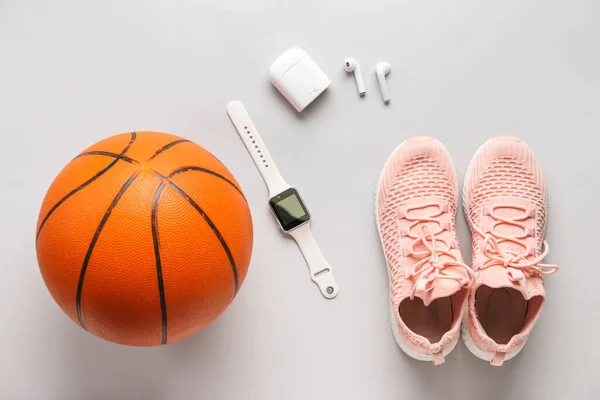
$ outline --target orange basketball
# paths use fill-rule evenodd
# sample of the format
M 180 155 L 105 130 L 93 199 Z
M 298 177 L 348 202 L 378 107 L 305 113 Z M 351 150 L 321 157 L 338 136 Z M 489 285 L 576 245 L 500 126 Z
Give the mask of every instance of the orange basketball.
M 175 342 L 196 333 L 220 315 L 235 297 L 246 275 L 251 255 L 253 239 L 251 215 L 241 188 L 227 168 L 209 152 L 195 143 L 169 134 L 153 132 L 131 132 L 110 137 L 93 145 L 70 162 L 54 180 L 43 202 L 38 220 L 36 242 L 38 261 L 43 278 L 53 298 L 69 317 L 88 331 L 104 339 L 125 345 L 150 346 Z

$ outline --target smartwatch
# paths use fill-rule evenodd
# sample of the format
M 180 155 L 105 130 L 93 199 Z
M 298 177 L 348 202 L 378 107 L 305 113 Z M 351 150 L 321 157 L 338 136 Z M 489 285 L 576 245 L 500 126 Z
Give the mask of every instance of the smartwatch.
M 269 206 L 282 231 L 291 236 L 297 243 L 308 265 L 311 278 L 317 285 L 325 298 L 332 299 L 338 295 L 338 286 L 333 277 L 332 268 L 325 259 L 312 235 L 310 226 L 311 216 L 306 205 L 297 189 L 290 186 L 282 177 L 242 103 L 235 101 L 227 105 L 227 112 L 236 129 L 263 178 L 269 190 Z

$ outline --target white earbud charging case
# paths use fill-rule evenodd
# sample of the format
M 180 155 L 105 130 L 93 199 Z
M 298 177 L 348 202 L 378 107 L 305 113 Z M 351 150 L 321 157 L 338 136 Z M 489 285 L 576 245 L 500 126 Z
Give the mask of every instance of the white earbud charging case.
M 303 50 L 298 47 L 293 47 L 282 54 L 274 61 L 270 68 L 269 75 L 271 83 L 276 87 L 293 106 L 298 112 L 302 111 L 323 92 L 330 86 L 331 81 L 308 54 Z

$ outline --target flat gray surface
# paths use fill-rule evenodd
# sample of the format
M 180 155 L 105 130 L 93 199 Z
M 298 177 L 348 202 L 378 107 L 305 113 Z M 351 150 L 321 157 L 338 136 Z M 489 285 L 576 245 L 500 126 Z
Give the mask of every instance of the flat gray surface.
M 596 399 L 600 390 L 600 349 L 596 344 L 600 324 L 598 237 L 600 100 L 600 3 L 595 0 L 420 1 L 342 0 L 67 1 L 4 0 L 0 2 L 0 191 L 0 243 L 2 286 L 0 293 L 0 397 L 4 399 L 261 399 Z M 107 136 L 129 130 L 159 130 L 190 138 L 210 150 L 228 166 L 243 187 L 253 213 L 255 244 L 249 275 L 233 305 L 214 324 L 188 340 L 157 348 L 129 348 L 105 342 L 81 330 L 60 311 L 46 289 L 36 263 L 34 232 L 39 206 L 54 176 L 78 151 Z M 461 342 L 441 367 L 415 361 L 402 354 L 391 335 L 387 304 L 387 278 L 372 211 L 374 185 L 385 159 L 400 142 L 416 134 L 436 136 L 448 147 L 461 179 L 473 153 L 489 137 L 505 134 L 520 136 L 535 150 L 548 182 L 550 208 L 547 238 L 552 249 L 546 261 L 559 264 L 562 270 L 547 279 L 548 304 L 524 352 L 499 370 L 473 357 Z M 335 271 L 341 293 L 335 301 L 325 301 L 311 281 L 296 244 L 279 233 L 266 205 L 266 188 L 224 111 L 227 103 L 235 98 L 245 103 L 286 180 L 300 188 L 314 215 L 313 232 Z M 305 48 L 333 80 L 332 88 L 300 116 L 267 82 L 267 69 L 276 56 L 294 44 Z M 389 80 L 392 102 L 387 108 L 381 103 L 373 72 L 375 63 L 383 59 L 393 63 Z M 349 55 L 361 61 L 369 89 L 366 98 L 359 100 L 352 77 L 342 70 L 342 60 Z M 457 222 L 465 260 L 470 261 L 470 235 L 460 214 Z

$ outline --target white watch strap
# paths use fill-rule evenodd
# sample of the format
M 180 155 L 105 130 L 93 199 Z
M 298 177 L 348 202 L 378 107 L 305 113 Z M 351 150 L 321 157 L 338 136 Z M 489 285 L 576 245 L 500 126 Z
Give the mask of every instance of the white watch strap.
M 233 101 L 227 107 L 227 112 L 236 129 L 268 187 L 270 198 L 282 192 L 290 187 L 285 181 L 279 172 L 276 166 L 246 110 L 242 103 L 238 101 Z
M 329 299 L 335 298 L 338 293 L 338 286 L 333 277 L 332 268 L 327 262 L 321 252 L 313 236 L 310 228 L 310 224 L 307 223 L 293 230 L 289 233 L 296 241 L 309 267 L 311 278 L 318 286 L 323 296 Z

